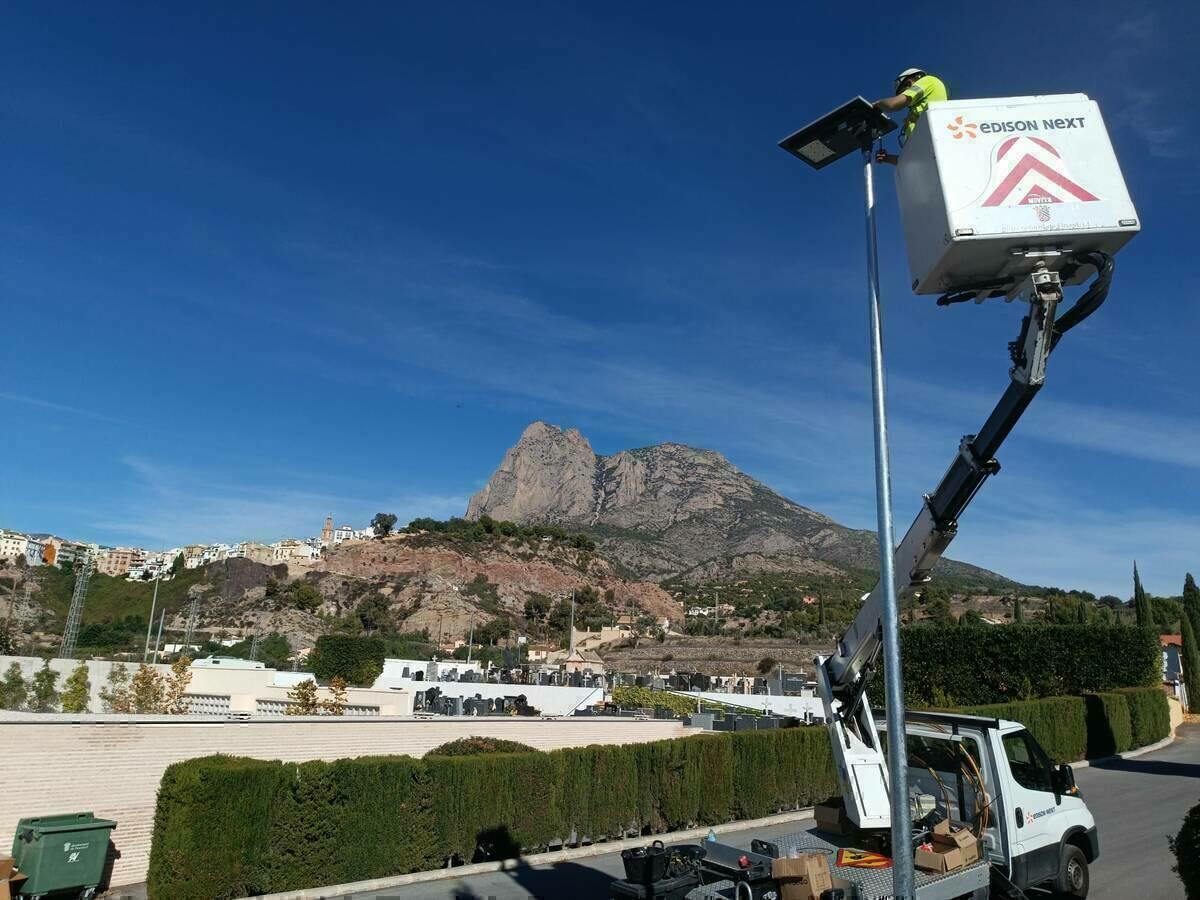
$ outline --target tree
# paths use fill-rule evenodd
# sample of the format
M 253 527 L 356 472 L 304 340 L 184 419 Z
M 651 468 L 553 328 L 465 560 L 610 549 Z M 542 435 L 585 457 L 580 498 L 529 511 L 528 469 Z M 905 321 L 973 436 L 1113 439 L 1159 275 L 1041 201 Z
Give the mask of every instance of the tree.
M 492 619 L 475 630 L 475 638 L 483 644 L 494 644 L 509 633 L 512 629 L 511 621 L 506 618 L 498 617 Z
M 1185 574 L 1185 580 L 1182 595 L 1182 601 L 1185 606 L 1192 604 L 1200 607 L 1200 589 L 1197 585 L 1193 576 L 1190 572 Z
M 308 661 L 314 675 L 323 680 L 330 680 L 335 676 L 340 677 L 352 685 L 370 687 L 383 671 L 386 648 L 380 637 L 358 637 L 347 635 L 324 635 L 318 638 Z
M 171 576 L 178 576 L 185 568 L 185 559 L 182 552 L 175 556 L 170 569 Z
M 958 621 L 958 625 L 966 627 L 986 626 L 987 623 L 983 616 L 976 610 L 972 609 L 968 609 L 963 612 Z
M 1189 617 L 1185 615 L 1181 621 L 1182 640 L 1181 645 L 1182 673 L 1187 695 L 1189 710 L 1193 711 L 1200 710 L 1200 646 L 1197 646 L 1197 635 Z
M 955 625 L 955 619 L 951 611 L 948 595 L 944 596 L 939 595 L 927 600 L 925 604 L 925 610 L 927 621 L 934 625 Z
M 11 618 L 11 607 L 10 611 L 0 623 L 0 656 L 5 655 L 16 655 L 17 644 Z M 13 602 L 10 595 L 9 602 L 10 608 Z
M 334 716 L 343 716 L 348 700 L 347 684 L 345 680 L 336 676 L 330 680 L 329 689 L 331 695 L 329 699 L 320 702 L 320 711 Z
M 538 622 L 544 620 L 549 613 L 551 605 L 548 597 L 538 594 L 532 594 L 525 602 L 524 610 L 526 618 Z
M 1136 620 L 1136 625 L 1145 627 L 1154 625 L 1153 609 L 1140 580 L 1140 576 L 1135 561 L 1134 568 L 1134 601 Z
M 64 713 L 87 713 L 89 704 L 91 685 L 89 677 L 89 668 L 86 662 L 80 661 L 76 667 L 66 679 L 61 698 L 61 708 Z
M 386 538 L 392 531 L 398 518 L 393 514 L 379 512 L 373 518 L 370 524 L 377 538 Z
M 107 687 L 100 689 L 100 697 L 104 705 L 104 712 L 121 713 L 129 713 L 133 711 L 129 685 L 130 677 L 126 666 L 121 662 L 115 662 L 107 675 Z
M 30 710 L 34 712 L 53 712 L 59 703 L 59 693 L 57 689 L 58 673 L 51 669 L 49 659 L 45 659 L 42 668 L 32 677 L 29 705 Z
M 320 710 L 320 704 L 318 700 L 316 682 L 310 678 L 295 685 L 288 693 L 288 699 L 292 701 L 286 710 L 286 714 L 294 716 L 311 715 L 317 715 Z
M 1191 619 L 1194 630 L 1200 631 L 1200 591 L 1191 573 L 1186 573 L 1181 599 L 1184 613 Z
M 1014 624 L 1023 624 L 1025 620 L 1024 617 L 1024 608 L 1021 596 L 1015 596 L 1013 603 L 1013 620 Z
M 769 674 L 775 669 L 778 664 L 777 660 L 770 656 L 765 656 L 758 661 L 756 668 L 759 673 L 764 676 Z
M 356 608 L 356 614 L 363 629 L 368 635 L 376 631 L 389 629 L 392 624 L 392 614 L 389 602 L 383 595 L 377 592 L 373 592 L 359 602 Z
M 157 714 L 163 712 L 164 694 L 164 679 L 154 668 L 143 663 L 134 674 L 129 687 L 131 711 L 138 714 Z
M 14 662 L 9 667 L 0 683 L 0 708 L 8 710 L 19 710 L 24 707 L 28 694 L 28 689 L 18 663 Z
M 163 687 L 162 712 L 175 715 L 184 714 L 189 711 L 189 702 L 185 695 L 188 686 L 192 678 L 190 668 L 192 660 L 185 655 L 171 665 L 170 674 L 165 680 Z

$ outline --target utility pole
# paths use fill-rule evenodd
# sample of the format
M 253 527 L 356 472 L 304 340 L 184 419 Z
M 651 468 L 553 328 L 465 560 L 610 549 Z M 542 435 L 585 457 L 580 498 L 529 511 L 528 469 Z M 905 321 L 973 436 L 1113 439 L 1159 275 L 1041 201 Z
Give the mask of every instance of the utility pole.
M 153 620 L 156 609 L 157 596 L 160 578 L 155 578 L 152 600 L 152 606 L 149 619 L 143 659 L 143 663 L 147 662 L 149 655 L 150 641 L 153 628 Z
M 160 618 L 159 625 L 154 647 L 154 662 L 158 663 L 159 657 L 159 652 L 165 618 L 165 607 L 160 614 Z
M 469 665 L 471 663 L 471 659 L 473 643 L 473 636 L 474 616 L 472 615 L 470 619 L 470 630 L 468 642 L 468 652 L 466 661 Z
M 569 631 L 569 655 L 574 652 L 575 646 L 575 592 L 572 590 L 571 599 L 571 607 Z
M 195 594 L 192 598 L 187 619 L 185 634 L 183 642 L 183 653 L 187 653 L 190 649 L 190 646 L 194 636 L 194 631 L 198 616 L 199 594 Z

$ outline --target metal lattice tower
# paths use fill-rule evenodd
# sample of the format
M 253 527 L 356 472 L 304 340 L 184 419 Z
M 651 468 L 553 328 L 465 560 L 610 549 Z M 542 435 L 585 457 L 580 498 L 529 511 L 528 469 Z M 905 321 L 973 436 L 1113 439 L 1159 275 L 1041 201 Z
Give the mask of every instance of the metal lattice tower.
M 249 657 L 250 661 L 256 661 L 261 642 L 261 631 L 256 630 L 253 636 Z
M 186 656 L 190 650 L 198 617 L 199 594 L 197 594 L 192 597 L 186 623 L 185 633 L 182 644 L 183 649 L 182 652 Z
M 75 649 L 81 622 L 82 611 L 89 581 L 92 573 L 92 564 L 90 559 L 84 561 L 77 571 L 72 600 L 58 656 L 62 659 L 69 659 L 74 657 Z

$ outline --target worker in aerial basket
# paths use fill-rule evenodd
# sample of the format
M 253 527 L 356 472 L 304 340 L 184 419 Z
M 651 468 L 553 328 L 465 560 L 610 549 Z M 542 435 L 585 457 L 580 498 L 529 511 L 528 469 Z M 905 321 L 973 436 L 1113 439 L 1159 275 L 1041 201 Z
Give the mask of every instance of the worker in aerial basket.
M 875 101 L 874 106 L 881 111 L 888 113 L 904 109 L 908 110 L 901 134 L 900 141 L 902 148 L 931 102 L 949 100 L 947 89 L 941 80 L 918 68 L 909 68 L 899 74 L 894 82 L 894 95 Z M 896 165 L 899 157 L 880 148 L 876 155 L 877 162 Z

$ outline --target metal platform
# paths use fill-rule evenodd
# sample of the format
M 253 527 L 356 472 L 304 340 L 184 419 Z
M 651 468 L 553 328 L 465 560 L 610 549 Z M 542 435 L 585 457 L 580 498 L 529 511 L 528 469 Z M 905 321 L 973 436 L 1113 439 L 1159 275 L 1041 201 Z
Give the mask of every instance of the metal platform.
M 835 863 L 837 850 L 856 846 L 851 841 L 814 829 L 782 836 L 773 841 L 781 854 L 786 855 L 794 850 L 802 853 L 823 852 L 828 855 L 831 875 L 855 884 L 860 900 L 890 900 L 892 896 L 892 869 L 868 869 L 839 866 Z M 990 867 L 987 862 L 981 861 L 971 866 L 948 874 L 934 874 L 916 870 L 914 874 L 914 886 L 919 900 L 950 900 L 989 885 Z M 713 881 L 687 893 L 687 900 L 735 900 L 735 886 L 732 881 Z

